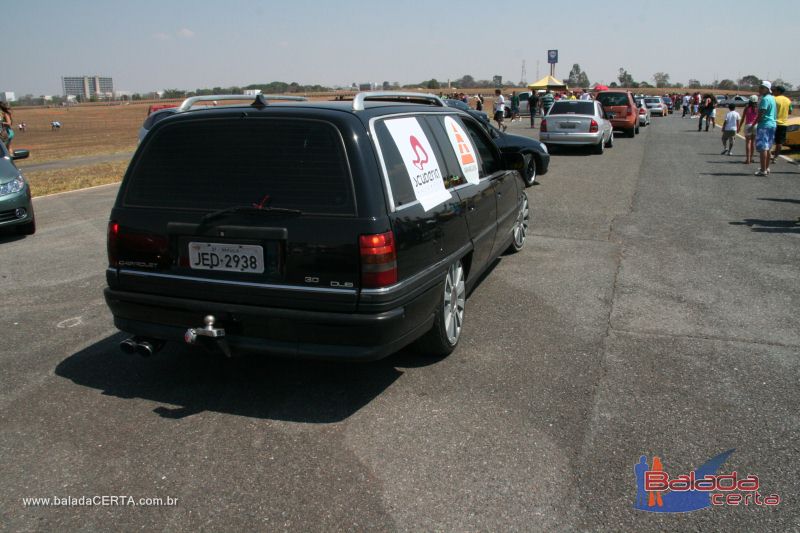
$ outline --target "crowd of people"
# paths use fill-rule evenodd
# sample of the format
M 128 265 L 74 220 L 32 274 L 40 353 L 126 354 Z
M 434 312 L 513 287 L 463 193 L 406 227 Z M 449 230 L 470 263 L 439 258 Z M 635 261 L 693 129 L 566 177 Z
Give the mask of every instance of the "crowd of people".
M 759 168 L 754 174 L 758 176 L 767 176 L 770 172 L 770 165 L 777 162 L 786 139 L 787 127 L 787 120 L 792 111 L 792 104 L 789 98 L 785 96 L 785 88 L 781 86 L 772 87 L 771 81 L 763 80 L 759 87 L 759 94 L 750 96 L 741 114 L 736 109 L 734 103 L 728 104 L 722 128 L 723 155 L 732 155 L 736 134 L 743 132 L 745 143 L 745 159 L 743 164 L 752 164 L 757 152 L 759 160 Z M 682 118 L 699 118 L 697 131 L 702 131 L 705 121 L 705 132 L 716 128 L 716 111 L 718 104 L 715 96 L 711 94 L 702 95 L 697 92 L 693 94 L 674 95 L 676 106 L 679 100 L 682 110 Z
M 750 95 L 741 115 L 734 104 L 728 104 L 722 127 L 723 155 L 732 155 L 736 134 L 742 133 L 745 140 L 745 164 L 752 164 L 757 152 L 759 160 L 759 168 L 754 175 L 765 176 L 770 174 L 770 164 L 777 162 L 786 139 L 788 117 L 792 112 L 791 100 L 785 96 L 785 88 L 781 86 L 772 87 L 771 82 L 764 80 L 759 87 L 759 95 Z M 677 93 L 663 95 L 671 99 L 674 109 L 682 111 L 681 118 L 699 119 L 697 131 L 714 131 L 717 127 L 717 109 L 719 105 L 714 94 L 688 93 L 681 94 Z M 597 94 L 583 89 L 555 91 L 548 89 L 542 93 L 533 90 L 529 95 L 530 127 L 534 129 L 536 114 L 546 115 L 553 103 L 559 100 L 593 100 Z M 508 129 L 505 123 L 506 103 L 510 98 L 511 122 L 521 121 L 519 95 L 515 90 L 507 98 L 500 89 L 495 89 L 492 117 L 502 131 Z M 477 111 L 484 111 L 485 97 L 481 94 L 472 97 Z M 469 104 L 470 97 L 463 93 L 452 93 L 450 97 Z

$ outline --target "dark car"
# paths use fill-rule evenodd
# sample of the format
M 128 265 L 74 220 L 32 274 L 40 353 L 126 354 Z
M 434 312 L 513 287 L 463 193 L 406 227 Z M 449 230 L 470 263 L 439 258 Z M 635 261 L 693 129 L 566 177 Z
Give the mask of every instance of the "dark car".
M 36 226 L 30 187 L 23 175 L 16 167 L 14 161 L 29 157 L 29 150 L 15 150 L 10 155 L 4 143 L 0 142 L 0 231 L 11 230 L 19 234 L 28 235 L 35 234 Z
M 664 103 L 667 107 L 668 111 L 669 114 L 673 114 L 674 110 L 674 103 L 672 98 L 668 96 L 662 96 L 661 98 Z
M 199 109 L 178 113 L 157 123 L 139 146 L 123 179 L 108 225 L 108 258 L 106 300 L 118 328 L 135 336 L 122 342 L 121 349 L 148 356 L 170 340 L 202 345 L 222 353 L 255 352 L 302 358 L 365 360 L 381 358 L 417 340 L 424 354 L 447 355 L 457 346 L 464 323 L 466 293 L 501 253 L 523 248 L 529 220 L 529 206 L 520 172 L 525 166 L 520 153 L 502 154 L 477 120 L 429 95 L 378 92 L 358 94 L 352 102 L 268 102 L 259 96 L 251 105 Z
M 495 144 L 504 153 L 521 153 L 525 158 L 525 170 L 522 175 L 526 186 L 534 185 L 537 174 L 543 175 L 548 171 L 550 157 L 545 145 L 537 140 L 522 136 L 504 133 L 492 126 L 487 114 L 473 109 L 460 100 L 450 99 L 443 99 L 444 104 L 464 111 L 480 121 L 491 137 Z
M 490 124 L 490 120 L 488 116 L 485 112 L 476 110 L 472 108 L 467 104 L 461 100 L 451 99 L 443 99 L 443 101 L 447 106 L 456 108 L 466 112 L 475 118 L 487 124 Z
M 547 147 L 543 143 L 538 140 L 523 136 L 506 133 L 501 131 L 490 124 L 484 124 L 484 127 L 492 138 L 496 146 L 500 149 L 502 153 L 521 153 L 525 159 L 525 170 L 523 173 L 523 178 L 526 186 L 530 186 L 534 184 L 537 175 L 543 175 L 547 173 L 549 167 L 550 157 Z

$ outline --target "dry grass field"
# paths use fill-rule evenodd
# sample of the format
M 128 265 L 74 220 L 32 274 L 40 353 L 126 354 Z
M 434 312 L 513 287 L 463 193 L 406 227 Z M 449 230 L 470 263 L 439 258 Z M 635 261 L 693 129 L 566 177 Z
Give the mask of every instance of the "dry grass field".
M 26 164 L 31 164 L 77 158 L 86 156 L 131 151 L 135 149 L 137 141 L 137 132 L 147 115 L 147 105 L 118 105 L 114 106 L 82 106 L 43 108 L 27 108 L 15 109 L 13 113 L 15 125 L 25 121 L 28 130 L 23 133 L 17 132 L 12 147 L 29 149 L 32 153 Z M 51 131 L 51 121 L 59 121 L 62 125 L 61 130 Z

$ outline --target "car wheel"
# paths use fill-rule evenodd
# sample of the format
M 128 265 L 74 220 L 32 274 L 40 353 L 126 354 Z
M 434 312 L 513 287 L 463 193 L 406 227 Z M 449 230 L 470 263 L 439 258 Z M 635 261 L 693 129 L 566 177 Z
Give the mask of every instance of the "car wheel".
M 532 185 L 535 181 L 537 170 L 536 157 L 531 153 L 530 159 L 526 168 L 524 178 L 525 185 L 528 187 Z
M 446 356 L 454 350 L 458 343 L 463 326 L 465 306 L 466 291 L 462 261 L 458 260 L 449 267 L 445 276 L 443 293 L 435 313 L 433 328 L 420 339 L 420 348 L 426 355 L 437 356 Z
M 506 251 L 509 253 L 517 253 L 523 248 L 529 227 L 530 217 L 530 210 L 527 195 L 523 194 L 516 222 L 513 231 L 513 239 L 511 244 Z
M 601 137 L 601 141 L 592 147 L 592 151 L 595 155 L 596 154 L 602 155 L 604 153 L 605 143 Z
M 607 149 L 608 148 L 612 148 L 614 144 L 614 136 L 613 131 L 612 131 L 606 144 Z
M 636 128 L 634 126 L 627 131 L 627 136 L 631 138 L 635 137 L 636 132 Z
M 634 136 L 639 134 L 640 133 L 638 123 L 637 123 L 634 128 Z

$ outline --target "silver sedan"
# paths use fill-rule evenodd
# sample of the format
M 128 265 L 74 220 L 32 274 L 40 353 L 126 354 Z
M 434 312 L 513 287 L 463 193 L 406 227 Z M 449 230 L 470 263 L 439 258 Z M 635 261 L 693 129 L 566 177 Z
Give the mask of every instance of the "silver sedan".
M 591 146 L 595 154 L 602 154 L 605 147 L 612 147 L 614 141 L 612 124 L 607 118 L 600 103 L 593 101 L 567 100 L 561 100 L 554 103 L 549 112 L 540 123 L 540 141 L 547 145 L 560 145 Z

